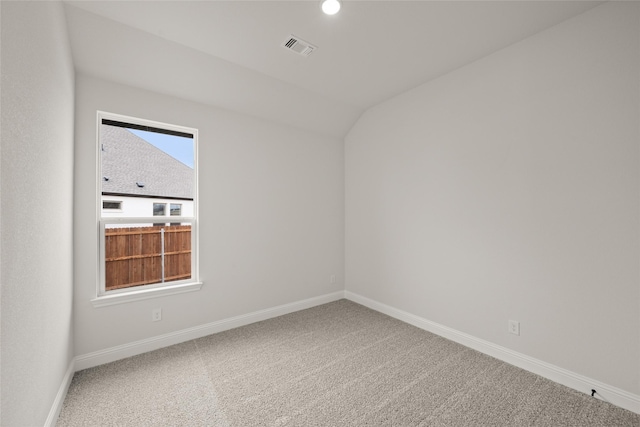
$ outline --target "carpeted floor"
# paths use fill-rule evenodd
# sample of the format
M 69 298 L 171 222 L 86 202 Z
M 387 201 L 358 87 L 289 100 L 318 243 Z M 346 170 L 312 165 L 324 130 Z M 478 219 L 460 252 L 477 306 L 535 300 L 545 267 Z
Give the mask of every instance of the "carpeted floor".
M 640 426 L 640 416 L 537 376 L 455 343 L 346 300 L 327 304 L 82 371 L 75 374 L 58 421 L 58 426 L 390 426 Z

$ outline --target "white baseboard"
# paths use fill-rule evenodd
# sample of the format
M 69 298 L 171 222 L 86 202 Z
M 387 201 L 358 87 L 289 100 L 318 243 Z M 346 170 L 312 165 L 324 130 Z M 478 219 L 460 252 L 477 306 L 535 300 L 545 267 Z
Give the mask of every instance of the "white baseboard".
M 73 376 L 75 372 L 75 359 L 72 359 L 64 376 L 54 401 L 44 425 L 46 427 L 54 427 L 56 424 L 64 402 L 67 392 L 72 380 Z
M 636 413 L 640 413 L 640 396 L 606 384 L 528 356 L 439 324 L 354 293 L 349 291 L 345 291 L 345 298 L 357 303 L 448 339 L 538 375 L 581 392 L 591 394 L 592 389 L 598 390 L 595 397 Z
M 305 309 L 344 298 L 344 290 L 324 295 L 274 307 L 190 328 L 102 350 L 75 357 L 75 370 L 78 371 L 162 348 L 238 327 Z

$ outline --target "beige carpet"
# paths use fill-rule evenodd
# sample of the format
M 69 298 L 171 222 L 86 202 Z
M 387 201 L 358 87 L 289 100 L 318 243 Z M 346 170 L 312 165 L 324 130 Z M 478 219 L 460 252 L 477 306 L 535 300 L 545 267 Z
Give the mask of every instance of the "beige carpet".
M 250 325 L 76 373 L 71 385 L 58 421 L 59 426 L 446 426 L 640 426 L 640 416 L 552 382 L 452 342 L 346 300 L 336 302 Z

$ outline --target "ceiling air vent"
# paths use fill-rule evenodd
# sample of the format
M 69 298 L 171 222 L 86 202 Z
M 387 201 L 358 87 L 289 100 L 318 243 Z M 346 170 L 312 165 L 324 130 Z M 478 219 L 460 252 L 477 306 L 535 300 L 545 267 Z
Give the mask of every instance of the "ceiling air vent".
M 314 46 L 307 42 L 302 40 L 295 36 L 291 35 L 280 45 L 283 47 L 301 55 L 305 56 L 309 56 L 317 47 Z

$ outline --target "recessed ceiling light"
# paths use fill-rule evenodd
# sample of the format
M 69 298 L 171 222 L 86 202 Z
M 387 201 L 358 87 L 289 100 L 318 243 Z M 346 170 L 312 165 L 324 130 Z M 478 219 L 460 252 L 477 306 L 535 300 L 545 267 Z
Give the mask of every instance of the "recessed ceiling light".
M 341 4 L 339 0 L 324 0 L 321 5 L 322 10 L 325 14 L 330 15 L 332 15 L 337 14 L 341 7 Z

